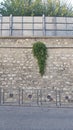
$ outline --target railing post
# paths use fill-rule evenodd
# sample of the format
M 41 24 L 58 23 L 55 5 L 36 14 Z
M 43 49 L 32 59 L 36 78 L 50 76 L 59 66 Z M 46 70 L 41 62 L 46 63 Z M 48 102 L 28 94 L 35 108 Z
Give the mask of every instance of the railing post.
M 4 99 L 4 96 L 5 92 L 3 88 L 2 91 L 3 89 L 2 93 L 3 91 L 3 105 L 5 101 Z
M 61 106 L 61 95 L 59 94 L 61 94 L 60 91 L 61 90 L 56 89 L 56 106 L 59 107 Z
M 57 26 L 56 18 L 55 16 L 53 21 L 54 23 L 54 36 L 57 36 L 58 35 L 57 32 L 58 31 Z
M 0 36 L 2 36 L 2 15 L 0 13 Z
M 12 26 L 13 18 L 11 13 L 10 18 L 10 36 L 12 36 Z
M 22 105 L 23 103 L 23 92 L 24 90 L 22 88 Z
M 61 91 L 59 89 L 59 103 L 61 107 Z
M 19 106 L 20 104 L 20 87 L 19 89 Z
M 1 87 L 0 89 L 0 105 L 1 103 Z
M 56 106 L 58 106 L 57 101 L 57 90 L 55 90 L 56 94 Z
M 40 100 L 42 106 L 42 89 L 40 89 Z
M 65 17 L 66 27 L 66 36 L 70 36 L 68 34 L 67 27 L 68 23 L 67 25 L 67 17 Z
M 39 90 L 37 88 L 37 105 L 39 105 Z
M 23 15 L 22 18 L 22 24 L 21 22 L 22 26 L 22 37 L 23 35 Z
M 32 16 L 32 34 L 34 37 L 34 16 Z
M 42 29 L 43 33 L 43 36 L 46 36 L 46 32 L 45 21 L 45 15 L 43 14 L 42 18 L 43 20 L 43 24 L 42 22 L 43 26 L 43 31 Z

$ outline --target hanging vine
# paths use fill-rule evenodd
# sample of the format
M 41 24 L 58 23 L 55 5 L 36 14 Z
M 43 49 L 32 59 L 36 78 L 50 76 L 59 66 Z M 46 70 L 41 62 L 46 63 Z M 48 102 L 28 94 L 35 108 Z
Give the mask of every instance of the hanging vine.
M 47 56 L 47 49 L 44 43 L 43 43 L 39 41 L 39 42 L 34 43 L 33 46 L 33 52 L 34 56 L 37 58 L 39 69 L 39 71 L 40 73 L 42 77 L 45 71 L 46 62 Z

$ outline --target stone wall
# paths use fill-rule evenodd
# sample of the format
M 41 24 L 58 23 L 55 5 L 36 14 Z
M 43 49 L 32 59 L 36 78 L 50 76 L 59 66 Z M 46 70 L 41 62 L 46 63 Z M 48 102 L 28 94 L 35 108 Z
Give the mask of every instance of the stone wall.
M 9 38 L 0 38 L 0 87 L 5 88 L 50 88 L 54 90 L 55 89 L 73 90 L 73 38 L 68 37 L 70 38 L 52 37 L 47 37 L 39 38 L 35 37 L 25 38 L 13 38 L 7 37 Z M 32 48 L 33 44 L 37 41 L 40 41 L 46 44 L 48 53 L 45 73 L 43 77 L 39 74 L 39 70 L 37 62 L 37 60 L 33 57 Z

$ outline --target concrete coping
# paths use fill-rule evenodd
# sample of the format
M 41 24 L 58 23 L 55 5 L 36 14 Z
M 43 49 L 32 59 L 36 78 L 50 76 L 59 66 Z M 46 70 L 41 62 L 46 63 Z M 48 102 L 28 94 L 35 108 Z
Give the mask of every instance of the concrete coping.
M 49 37 L 48 35 L 48 37 L 46 36 L 38 37 L 34 36 L 24 37 L 20 37 L 16 36 L 18 37 L 11 36 L 5 37 L 7 36 L 1 36 L 0 39 L 73 39 L 73 36 L 69 37 L 71 36 L 64 37 L 66 36 L 62 37 L 63 36 L 59 37 L 61 36 L 53 36 Z

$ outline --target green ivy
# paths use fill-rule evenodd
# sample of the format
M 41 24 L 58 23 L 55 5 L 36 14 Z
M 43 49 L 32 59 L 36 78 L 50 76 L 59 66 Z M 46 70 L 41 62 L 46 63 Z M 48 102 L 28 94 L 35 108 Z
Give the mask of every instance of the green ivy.
M 46 62 L 47 56 L 47 49 L 44 43 L 41 42 L 37 42 L 33 44 L 33 53 L 36 58 L 37 58 L 39 67 L 39 71 L 41 75 L 42 77 L 45 71 Z

